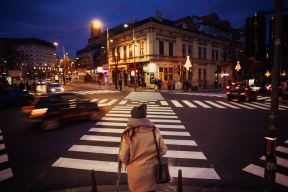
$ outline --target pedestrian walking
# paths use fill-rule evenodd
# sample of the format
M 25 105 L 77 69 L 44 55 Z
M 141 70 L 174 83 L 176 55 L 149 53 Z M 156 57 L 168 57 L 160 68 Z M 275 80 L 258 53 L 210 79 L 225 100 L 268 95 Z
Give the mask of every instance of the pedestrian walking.
M 166 146 L 158 128 L 146 117 L 147 113 L 147 104 L 142 104 L 142 105 L 135 107 L 131 110 L 131 118 L 128 120 L 127 127 L 122 134 L 121 139 L 119 154 L 119 165 L 118 170 L 120 176 L 122 164 L 127 168 L 128 178 L 128 185 L 131 192 L 149 192 L 155 191 L 157 186 L 155 174 L 155 167 L 157 163 L 158 165 L 157 152 L 153 135 L 155 132 L 156 140 L 158 144 L 159 151 L 161 156 L 165 155 L 167 151 L 167 146 Z
M 122 79 L 120 78 L 118 82 L 119 86 L 119 90 L 122 91 Z

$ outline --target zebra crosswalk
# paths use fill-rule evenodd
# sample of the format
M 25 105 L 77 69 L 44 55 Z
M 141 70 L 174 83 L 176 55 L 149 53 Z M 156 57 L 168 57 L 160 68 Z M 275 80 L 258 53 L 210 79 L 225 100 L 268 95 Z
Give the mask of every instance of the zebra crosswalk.
M 131 102 L 125 102 L 125 105 L 120 105 L 120 101 L 118 105 L 114 106 L 108 113 L 89 130 L 87 134 L 83 135 L 80 139 L 79 143 L 72 146 L 67 150 L 71 153 L 82 154 L 78 156 L 74 155 L 70 157 L 67 155 L 59 158 L 52 166 L 55 168 L 59 167 L 68 169 L 93 170 L 103 173 L 117 173 L 117 163 L 116 161 L 119 150 L 120 137 L 122 132 L 126 128 L 128 119 L 130 116 L 130 112 L 133 106 L 138 103 L 128 104 Z M 164 157 L 168 159 L 170 173 L 172 177 L 176 178 L 178 175 L 178 170 L 181 169 L 183 174 L 183 178 L 190 179 L 222 180 L 213 167 L 211 167 L 204 153 L 200 151 L 196 142 L 179 119 L 170 106 L 159 106 L 156 104 L 148 104 L 147 115 L 152 122 L 160 129 L 165 142 L 169 149 L 167 153 Z M 91 158 L 83 158 L 86 154 L 99 154 L 92 159 Z M 112 160 L 105 159 L 105 162 L 99 155 L 110 155 Z M 181 159 L 187 162 L 183 164 L 179 163 Z
M 276 175 L 275 182 L 283 186 L 288 187 L 288 144 L 288 140 L 286 140 L 284 144 L 276 147 L 276 154 L 277 170 Z M 258 159 L 262 161 L 257 164 L 250 164 L 243 168 L 242 170 L 246 172 L 250 173 L 259 177 L 260 177 L 264 178 L 264 174 L 265 158 L 264 156 L 263 156 Z
M 12 169 L 10 168 L 8 164 L 9 160 L 7 154 L 5 152 L 5 145 L 3 141 L 3 137 L 1 129 L 0 130 L 0 182 L 10 178 L 13 177 Z
M 83 95 L 99 94 L 114 93 L 118 93 L 121 91 L 113 90 L 108 90 L 102 89 L 104 90 L 100 89 L 102 90 L 86 90 L 76 91 L 72 92 L 75 93 Z
M 270 110 L 270 103 L 265 103 L 257 101 L 258 102 L 240 102 L 232 101 L 226 102 L 228 101 L 214 100 L 180 100 L 163 100 L 165 99 L 161 100 L 155 104 L 157 102 L 153 101 L 147 101 L 150 105 L 150 107 L 154 106 L 157 109 L 161 109 L 164 113 L 163 107 L 171 105 L 172 106 L 177 108 L 181 108 L 186 107 L 194 109 L 222 109 L 220 110 L 229 109 L 233 109 L 237 110 L 241 109 L 252 110 Z M 120 109 L 119 106 L 134 106 L 139 104 L 143 102 L 135 101 L 131 101 L 128 99 L 124 99 L 120 101 L 117 99 L 91 99 L 90 102 L 98 102 L 99 107 L 107 106 L 111 106 L 117 103 L 118 101 L 118 109 Z M 288 105 L 280 104 L 279 105 L 279 110 L 288 110 Z

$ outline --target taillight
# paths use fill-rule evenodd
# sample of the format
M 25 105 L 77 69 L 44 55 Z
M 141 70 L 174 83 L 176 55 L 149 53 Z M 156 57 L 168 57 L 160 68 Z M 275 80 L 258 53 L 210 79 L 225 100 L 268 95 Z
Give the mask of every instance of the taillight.
M 31 105 L 27 106 L 23 106 L 21 109 L 22 112 L 28 114 L 26 113 L 30 113 L 33 109 L 35 106 L 34 105 Z
M 33 117 L 37 116 L 41 116 L 45 114 L 47 112 L 48 108 L 41 108 L 39 109 L 33 109 L 30 116 Z
M 248 89 L 246 86 L 245 88 L 246 92 Z

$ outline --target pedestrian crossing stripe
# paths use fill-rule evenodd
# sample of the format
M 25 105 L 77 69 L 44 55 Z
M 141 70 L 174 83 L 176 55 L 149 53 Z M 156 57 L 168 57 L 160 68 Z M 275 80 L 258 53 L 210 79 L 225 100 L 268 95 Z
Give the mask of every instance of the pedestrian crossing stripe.
M 176 116 L 171 116 L 171 115 L 169 116 L 165 115 L 167 116 L 161 115 L 147 115 L 148 118 L 152 118 L 154 117 L 166 119 L 178 119 L 178 117 Z M 109 113 L 108 114 L 107 112 L 106 116 L 111 117 L 131 117 L 131 114 L 130 113 L 126 114 Z
M 251 164 L 249 165 L 242 170 L 247 172 L 263 178 L 264 178 L 264 168 L 254 164 Z M 288 187 L 288 176 L 285 175 L 280 173 L 276 172 L 276 175 L 275 182 L 282 185 L 286 187 Z
M 152 121 L 154 123 L 160 122 L 165 123 L 183 123 L 179 120 L 171 120 L 167 119 L 169 120 L 165 119 L 152 119 L 151 117 L 150 121 Z M 128 118 L 122 117 L 121 118 L 119 117 L 113 118 L 115 117 L 104 117 L 100 120 L 109 121 L 122 121 L 127 122 L 128 120 Z
M 109 133 L 123 133 L 124 129 L 110 128 L 106 128 L 106 127 L 104 128 L 92 128 L 88 131 L 92 132 Z M 177 131 L 165 131 L 161 130 L 161 134 L 163 135 L 180 136 L 191 136 L 189 132 Z
M 95 94 L 99 94 L 114 93 L 118 93 L 121 91 L 107 90 L 90 90 L 88 91 L 76 91 L 72 92 L 75 93 L 83 95 Z
M 219 109 L 225 109 L 229 108 L 236 109 L 246 109 L 253 110 L 257 109 L 266 110 L 270 110 L 270 103 L 250 102 L 241 103 L 233 101 L 228 102 L 220 101 L 212 101 L 204 100 L 206 101 L 192 100 L 193 101 L 183 100 L 179 101 L 175 100 L 171 100 L 172 106 L 183 108 L 183 104 L 187 106 L 190 108 L 197 108 L 202 107 L 206 109 L 216 108 Z M 148 110 L 151 109 L 150 111 L 155 111 L 161 109 L 163 113 L 164 112 L 167 111 L 172 112 L 172 109 L 169 105 L 167 101 L 161 99 L 160 104 L 148 104 L 147 106 Z M 130 101 L 128 100 L 121 100 L 118 104 L 113 110 L 117 110 L 118 111 L 122 110 L 131 109 L 136 106 L 139 106 L 139 104 L 126 104 Z M 106 99 L 91 99 L 90 102 L 98 102 L 99 107 L 110 106 L 118 102 L 118 99 L 110 99 L 112 100 Z M 282 105 L 278 105 L 278 109 L 281 110 L 288 110 L 288 106 Z
M 120 143 L 120 138 L 118 135 L 117 137 L 113 136 L 107 136 L 89 135 L 84 135 L 79 139 L 81 140 L 90 141 L 94 141 L 109 142 Z M 186 146 L 197 146 L 196 142 L 193 140 L 187 140 L 183 139 L 179 140 L 173 139 L 164 139 L 165 144 L 168 145 Z
M 116 173 L 118 172 L 118 162 L 101 161 L 93 160 L 76 159 L 72 158 L 64 158 L 60 157 L 52 166 L 57 167 L 71 168 L 75 169 L 88 170 L 95 170 L 103 172 L 107 172 Z M 181 167 L 169 165 L 169 170 L 171 177 L 178 177 L 178 170 L 181 169 L 182 171 L 182 177 L 185 178 L 208 179 L 219 180 L 220 178 L 216 172 L 213 168 L 209 168 L 189 167 Z
M 14 176 L 13 175 L 11 168 L 7 167 L 4 168 L 6 162 L 7 163 L 9 160 L 8 155 L 4 153 L 3 152 L 4 149 L 5 151 L 5 145 L 6 144 L 2 143 L 0 145 L 0 153 L 2 153 L 0 156 L 0 182 L 8 179 Z M 0 141 L 3 142 L 3 137 L 4 136 L 0 135 Z M 0 128 L 0 134 L 2 134 L 2 130 Z
M 281 165 L 280 166 L 288 168 L 288 160 L 280 157 L 276 157 L 276 159 L 277 165 Z M 259 159 L 263 160 L 266 160 L 265 156 L 263 156 Z
M 110 154 L 118 155 L 119 151 L 119 147 L 98 146 L 90 145 L 74 145 L 69 149 L 67 150 L 71 151 L 82 152 L 91 153 Z M 201 152 L 195 151 L 182 151 L 168 150 L 164 157 L 170 158 L 189 159 L 197 159 L 206 160 L 206 159 L 205 155 Z
M 162 114 L 171 115 L 175 115 L 175 112 L 156 111 L 147 111 L 148 116 L 150 114 L 160 114 L 164 115 Z M 121 114 L 130 114 L 131 112 L 132 111 L 122 110 L 110 110 L 108 114 L 116 113 Z
M 116 126 L 125 127 L 127 126 L 127 122 L 123 123 L 115 122 L 104 122 L 100 121 L 96 123 L 96 126 Z M 162 124 L 155 124 L 156 127 L 161 128 L 165 128 L 180 129 L 185 129 L 184 125 L 178 125 Z

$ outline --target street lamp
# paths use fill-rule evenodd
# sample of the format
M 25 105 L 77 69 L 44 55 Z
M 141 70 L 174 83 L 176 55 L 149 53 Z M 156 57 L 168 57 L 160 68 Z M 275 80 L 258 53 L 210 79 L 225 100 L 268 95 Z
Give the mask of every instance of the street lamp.
M 133 60 L 134 76 L 134 80 L 135 92 L 137 89 L 137 84 L 138 86 L 137 79 L 137 75 L 136 71 L 137 71 L 135 60 L 135 55 L 136 57 L 135 53 L 136 53 L 135 49 L 136 45 L 135 30 L 134 23 L 135 25 L 135 20 L 133 20 L 132 29 L 132 33 L 133 49 Z M 128 24 L 124 24 L 124 28 L 128 28 L 129 26 Z M 132 73 L 131 75 L 133 76 Z

